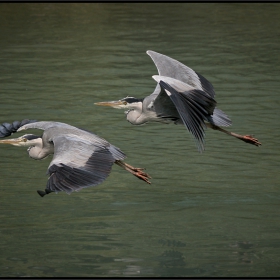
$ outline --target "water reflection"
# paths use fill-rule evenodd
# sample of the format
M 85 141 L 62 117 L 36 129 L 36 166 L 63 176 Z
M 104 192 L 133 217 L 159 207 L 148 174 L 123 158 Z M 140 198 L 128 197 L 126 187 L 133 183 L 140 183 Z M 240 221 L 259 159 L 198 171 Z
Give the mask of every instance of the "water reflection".
M 235 255 L 238 260 L 238 262 L 248 264 L 253 264 L 254 260 L 255 259 L 259 259 L 259 258 L 256 254 L 255 245 L 248 241 L 238 241 L 240 242 L 236 242 L 230 245 L 230 247 L 235 249 L 232 253 Z
M 159 262 L 159 269 L 158 267 L 157 272 L 161 277 L 165 276 L 170 277 L 175 274 L 180 277 L 187 277 L 201 275 L 205 275 L 206 271 L 206 270 L 201 268 L 195 267 L 197 266 L 193 267 L 184 260 L 186 259 L 182 253 L 176 250 L 172 249 L 173 250 L 167 250 L 162 253 L 163 254 L 156 258 Z
M 186 247 L 186 244 L 180 241 L 174 240 L 165 239 L 161 239 L 157 242 L 160 242 L 158 243 L 164 246 L 173 247 Z
M 182 266 L 185 266 L 186 263 L 185 263 L 183 254 L 175 250 L 166 250 L 168 251 L 164 251 L 164 252 L 159 258 L 158 256 L 159 264 L 159 265 L 165 268 L 174 268 Z
M 153 270 L 149 268 L 145 268 L 139 265 L 137 265 L 138 262 L 142 262 L 144 260 L 132 258 L 123 258 L 121 259 L 115 259 L 116 262 L 124 262 L 125 264 L 124 268 L 121 270 L 115 269 L 117 270 L 109 270 L 109 275 L 129 276 L 136 276 L 147 275 L 151 275 L 153 274 Z

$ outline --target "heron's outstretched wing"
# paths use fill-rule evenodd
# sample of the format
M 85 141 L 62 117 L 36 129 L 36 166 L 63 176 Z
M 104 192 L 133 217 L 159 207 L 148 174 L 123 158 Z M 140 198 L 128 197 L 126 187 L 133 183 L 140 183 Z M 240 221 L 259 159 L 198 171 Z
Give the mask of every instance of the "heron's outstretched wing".
M 100 145 L 108 146 L 112 153 L 116 155 L 116 160 L 120 158 L 117 157 L 122 157 L 124 154 L 116 147 L 110 144 L 109 142 L 95 134 L 87 130 L 82 129 L 69 125 L 65 123 L 48 121 L 41 121 L 37 122 L 34 122 L 26 124 L 20 127 L 17 131 L 20 131 L 35 128 L 33 129 L 38 129 L 48 131 L 48 137 L 46 138 L 51 138 L 56 135 L 58 135 L 64 133 L 64 134 L 71 133 L 80 136 L 82 135 L 84 139 L 97 143 Z
M 72 126 L 64 123 L 59 122 L 45 121 L 35 121 L 37 122 L 33 122 L 25 124 L 19 127 L 17 131 L 20 131 L 29 129 L 33 128 L 37 129 L 44 130 L 54 127 L 60 127 L 65 129 L 66 128 L 76 128 Z
M 215 95 L 215 92 L 212 84 L 205 78 L 201 75 L 185 65 L 180 62 L 165 55 L 149 50 L 148 49 L 147 53 L 153 60 L 157 68 L 159 75 L 173 78 L 183 82 L 195 88 L 196 89 L 201 90 L 209 94 L 213 99 Z M 159 92 L 158 84 L 154 92 Z
M 109 174 L 112 166 L 115 161 L 114 157 L 108 148 L 98 143 L 93 143 L 90 141 L 83 139 L 76 135 L 60 135 L 53 137 L 52 141 L 54 146 L 54 156 L 48 168 L 48 173 L 50 176 L 47 185 L 48 190 L 57 192 L 64 191 L 69 194 L 74 191 L 78 191 L 83 188 L 97 185 L 104 181 Z
M 198 149 L 201 153 L 204 149 L 204 133 L 205 125 L 204 121 L 210 122 L 216 104 L 215 100 L 203 91 L 194 88 L 189 85 L 175 79 L 167 77 L 159 76 L 152 76 L 158 82 L 162 90 L 158 97 L 161 98 L 154 101 L 155 107 L 160 107 L 160 104 L 156 104 L 160 102 L 165 92 L 170 99 L 174 105 L 182 121 L 188 130 L 192 133 L 195 138 L 197 142 Z

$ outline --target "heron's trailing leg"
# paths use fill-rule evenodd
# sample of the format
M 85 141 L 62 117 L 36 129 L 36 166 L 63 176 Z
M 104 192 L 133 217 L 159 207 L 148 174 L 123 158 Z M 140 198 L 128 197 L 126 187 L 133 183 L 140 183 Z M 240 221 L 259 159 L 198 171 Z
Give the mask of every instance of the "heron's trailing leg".
M 47 189 L 44 190 L 46 191 L 37 190 L 37 193 L 42 197 L 46 196 L 45 195 L 50 193 L 54 191 L 51 191 Z
M 126 170 L 131 173 L 135 176 L 149 184 L 151 184 L 151 183 L 148 179 L 152 178 L 147 174 L 148 173 L 143 172 L 144 168 L 136 168 L 122 161 L 118 160 L 116 160 L 115 163 Z
M 250 135 L 240 135 L 223 129 L 218 126 L 215 125 L 210 123 L 207 123 L 206 125 L 211 128 L 215 130 L 218 130 L 227 134 L 235 137 L 247 143 L 249 143 L 256 146 L 260 146 L 261 144 L 257 139 Z

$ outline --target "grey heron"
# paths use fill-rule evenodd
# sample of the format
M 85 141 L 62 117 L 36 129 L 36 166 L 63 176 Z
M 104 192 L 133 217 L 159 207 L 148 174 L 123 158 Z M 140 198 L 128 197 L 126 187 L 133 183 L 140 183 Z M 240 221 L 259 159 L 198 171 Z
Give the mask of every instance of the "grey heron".
M 153 93 L 144 98 L 127 97 L 116 101 L 100 102 L 95 103 L 96 105 L 107 106 L 119 109 L 125 109 L 126 117 L 129 122 L 134 125 L 140 125 L 149 122 L 155 122 L 183 124 L 189 131 L 193 135 L 200 153 L 204 150 L 204 141 L 205 129 L 208 127 L 225 133 L 243 141 L 258 146 L 262 144 L 251 135 L 242 135 L 228 131 L 220 127 L 228 127 L 232 123 L 229 117 L 221 110 L 216 107 L 215 92 L 211 83 L 204 77 L 190 68 L 178 61 L 165 55 L 150 50 L 146 53 L 151 57 L 157 68 L 159 75 L 154 75 L 153 78 L 158 83 Z
M 27 119 L 22 121 L 15 121 L 12 123 L 3 123 L 0 127 L 0 137 L 3 138 L 9 136 L 13 133 L 29 129 L 36 129 L 43 130 L 42 136 L 27 134 L 14 139 L 8 139 L 0 140 L 1 144 L 11 144 L 15 146 L 21 146 L 28 147 L 29 156 L 33 159 L 39 160 L 47 157 L 48 155 L 53 154 L 53 157 L 48 168 L 47 173 L 49 176 L 45 191 L 37 191 L 39 195 L 43 196 L 52 192 L 59 192 L 64 191 L 68 194 L 91 186 L 95 186 L 103 182 L 109 174 L 114 163 L 126 170 L 145 182 L 150 184 L 149 178 L 151 178 L 147 173 L 143 172 L 143 168 L 136 168 L 128 164 L 123 161 L 126 156 L 121 150 L 104 139 L 91 132 L 60 122 L 42 121 L 29 120 Z

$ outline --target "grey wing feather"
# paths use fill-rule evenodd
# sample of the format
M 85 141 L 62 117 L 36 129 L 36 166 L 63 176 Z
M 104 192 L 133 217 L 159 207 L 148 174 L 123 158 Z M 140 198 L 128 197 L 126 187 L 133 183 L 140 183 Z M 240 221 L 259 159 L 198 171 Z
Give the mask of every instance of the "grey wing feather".
M 44 130 L 54 127 L 69 128 L 76 128 L 72 126 L 64 123 L 48 121 L 38 121 L 40 122 L 29 123 L 24 125 L 20 127 L 17 131 L 20 131 L 29 129 L 33 128 L 37 129 Z
M 73 191 L 78 191 L 83 188 L 97 185 L 103 182 L 109 174 L 112 166 L 115 161 L 115 157 L 109 149 L 97 143 L 93 143 L 90 141 L 82 139 L 75 135 L 62 136 L 64 135 L 55 137 L 52 139 L 54 146 L 54 157 L 48 168 L 48 173 L 50 176 L 47 185 L 48 190 L 57 192 L 64 191 L 69 194 Z M 115 146 L 112 146 L 112 150 L 114 150 Z
M 153 60 L 157 68 L 159 75 L 164 76 L 170 77 L 181 81 L 197 89 L 202 90 L 209 94 L 210 96 L 214 98 L 215 94 L 214 88 L 212 84 L 204 77 L 190 68 L 180 62 L 165 55 L 152 51 L 148 50 L 147 53 Z
M 120 150 L 120 149 L 110 144 L 109 142 L 95 134 L 89 131 L 72 126 L 65 123 L 57 122 L 46 121 L 42 121 L 38 122 L 27 124 L 19 128 L 17 131 L 25 130 L 34 128 L 35 129 L 46 130 L 45 134 L 48 134 L 49 139 L 50 137 L 51 139 L 52 135 L 56 135 L 61 134 L 62 130 L 65 133 L 71 133 L 77 135 L 83 135 L 83 139 L 88 139 L 89 141 L 93 141 L 102 145 L 110 147 L 111 152 L 116 156 L 116 159 L 118 159 L 117 157 L 121 157 L 124 155 L 123 154 Z

